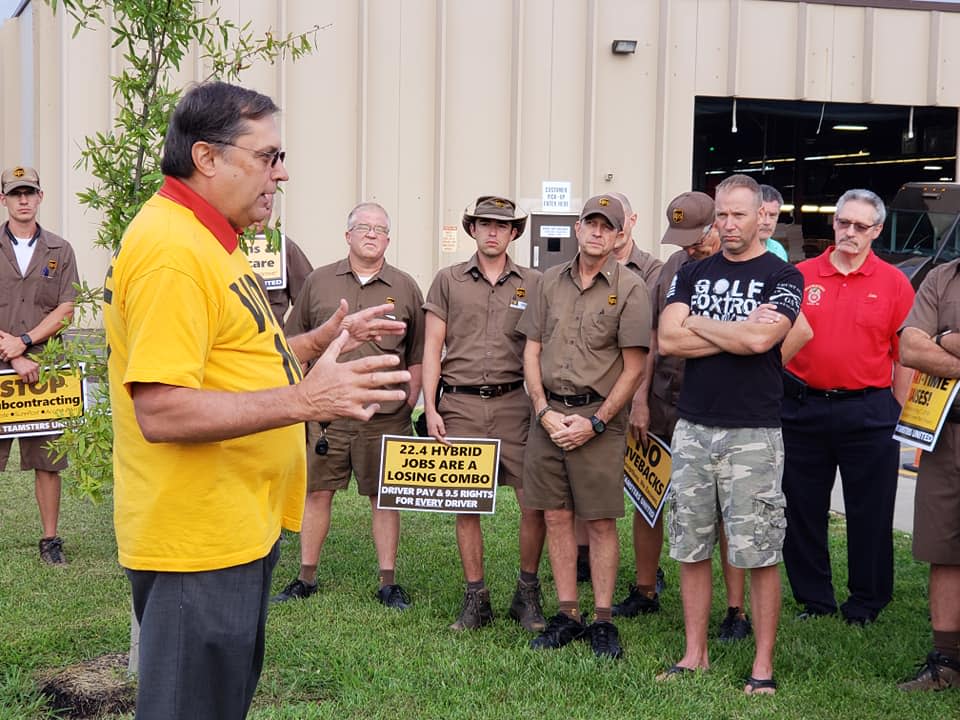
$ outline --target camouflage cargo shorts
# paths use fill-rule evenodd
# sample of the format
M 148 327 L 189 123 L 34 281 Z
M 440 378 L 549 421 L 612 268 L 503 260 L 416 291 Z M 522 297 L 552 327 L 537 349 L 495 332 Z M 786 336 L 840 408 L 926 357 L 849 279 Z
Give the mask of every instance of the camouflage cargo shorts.
M 711 558 L 718 535 L 718 519 L 722 519 L 728 540 L 728 559 L 732 565 L 742 568 L 766 567 L 781 562 L 786 527 L 785 500 L 781 487 L 784 456 L 782 434 L 780 428 L 726 428 L 702 426 L 680 419 L 673 434 L 672 509 L 669 525 L 670 556 L 681 562 L 698 562 Z

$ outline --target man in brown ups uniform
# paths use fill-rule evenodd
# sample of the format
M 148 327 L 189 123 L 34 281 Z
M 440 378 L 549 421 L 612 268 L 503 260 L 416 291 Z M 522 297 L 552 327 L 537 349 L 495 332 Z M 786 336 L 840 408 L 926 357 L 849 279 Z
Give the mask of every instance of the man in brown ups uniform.
M 272 599 L 276 602 L 306 598 L 316 593 L 319 556 L 330 526 L 334 492 L 346 488 L 353 473 L 360 494 L 369 497 L 372 515 L 372 533 L 379 564 L 379 588 L 375 597 L 388 608 L 407 609 L 411 602 L 405 590 L 394 580 L 400 530 L 400 513 L 376 507 L 382 435 L 409 435 L 411 431 L 411 410 L 419 395 L 423 337 L 422 294 L 414 278 L 387 263 L 384 256 L 390 240 L 390 223 L 386 212 L 379 204 L 368 202 L 357 205 L 348 216 L 345 236 L 349 250 L 346 259 L 317 269 L 308 276 L 284 330 L 294 336 L 322 325 L 336 309 L 342 297 L 352 308 L 364 308 L 386 303 L 395 304 L 394 319 L 406 322 L 406 333 L 368 342 L 347 355 L 348 359 L 393 353 L 400 358 L 399 366 L 412 374 L 406 401 L 384 403 L 368 422 L 344 418 L 325 427 L 315 422 L 308 423 L 308 458 L 307 491 L 301 535 L 301 569 L 297 577 Z
M 509 614 L 530 632 L 544 629 L 541 606 L 538 570 L 545 533 L 542 513 L 527 507 L 523 487 L 523 457 L 530 418 L 530 401 L 523 389 L 523 338 L 516 326 L 529 298 L 539 289 L 540 272 L 516 265 L 507 253 L 509 244 L 524 231 L 527 215 L 510 200 L 503 197 L 483 196 L 463 212 L 462 225 L 476 242 L 478 251 L 467 261 L 441 270 L 435 278 L 426 299 L 426 334 L 423 363 L 423 391 L 428 434 L 443 442 L 448 437 L 500 437 L 500 465 L 498 483 L 514 487 L 521 510 L 519 535 L 520 573 Z M 479 516 L 458 513 L 455 531 L 467 587 L 460 616 L 450 627 L 454 630 L 476 629 L 493 620 L 489 591 L 484 581 L 483 540 Z
M 526 452 L 524 483 L 529 505 L 544 510 L 551 565 L 558 593 L 559 611 L 530 646 L 536 649 L 558 648 L 588 634 L 595 655 L 619 658 L 622 654 L 616 627 L 611 623 L 611 608 L 618 563 L 617 518 L 624 516 L 623 477 L 627 407 L 643 377 L 650 332 L 650 311 L 647 290 L 639 276 L 619 264 L 612 250 L 624 227 L 624 211 L 620 200 L 609 194 L 588 199 L 576 224 L 579 251 L 575 259 L 546 271 L 539 294 L 533 295 L 519 326 L 527 338 L 524 355 L 525 378 L 535 413 Z M 582 621 L 577 596 L 574 515 L 587 522 L 595 606 L 595 621 L 587 627 Z
M 79 281 L 73 250 L 68 242 L 40 227 L 36 220 L 38 208 L 43 199 L 37 170 L 27 167 L 14 167 L 3 172 L 0 199 L 9 217 L 0 230 L 0 287 L 7 297 L 0 297 L 0 370 L 13 369 L 23 382 L 30 384 L 38 381 L 39 367 L 28 355 L 40 350 L 45 342 L 62 329 L 64 320 L 72 317 L 75 286 Z M 66 459 L 56 460 L 46 448 L 50 436 L 20 437 L 21 470 L 35 469 L 35 493 L 39 509 L 43 535 L 39 542 L 40 558 L 53 566 L 65 564 L 58 524 L 61 489 L 60 471 L 66 468 Z M 13 440 L 0 440 L 0 471 L 5 468 Z

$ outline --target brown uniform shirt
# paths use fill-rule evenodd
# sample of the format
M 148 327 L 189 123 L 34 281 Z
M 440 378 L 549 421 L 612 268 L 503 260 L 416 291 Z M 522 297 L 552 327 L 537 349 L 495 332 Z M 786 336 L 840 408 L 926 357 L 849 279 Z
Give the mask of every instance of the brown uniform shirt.
M 403 336 L 384 335 L 379 343 L 368 342 L 353 350 L 340 356 L 341 361 L 383 354 L 396 354 L 400 359 L 399 370 L 422 363 L 424 335 L 423 296 L 417 283 L 410 275 L 386 263 L 376 275 L 362 286 L 351 269 L 348 258 L 337 262 L 314 270 L 308 277 L 285 326 L 286 333 L 291 336 L 305 332 L 321 325 L 335 312 L 341 298 L 346 299 L 351 312 L 389 302 L 395 303 L 394 318 L 407 323 L 406 332 Z M 381 403 L 379 414 L 397 413 L 407 401 Z
M 664 356 L 656 352 L 654 358 L 654 369 L 651 381 L 651 402 L 658 400 L 676 407 L 683 380 L 684 366 L 684 359 L 674 356 Z M 658 280 L 651 293 L 651 304 L 653 309 L 652 326 L 654 330 L 658 329 L 659 317 L 666 305 L 666 295 L 678 269 L 690 259 L 686 252 L 681 249 L 672 254 L 663 266 Z
M 956 470 L 960 455 L 960 423 L 953 421 L 960 407 L 960 401 L 955 400 L 950 416 L 944 426 L 932 452 L 924 452 L 917 481 L 914 502 L 914 521 L 913 554 L 918 561 L 944 565 L 960 565 L 960 483 Z M 955 260 L 931 269 L 917 290 L 912 308 L 900 328 L 914 327 L 932 337 L 942 331 L 960 329 L 960 260 Z
M 932 336 L 949 329 L 955 330 L 960 328 L 960 260 L 955 260 L 932 269 L 917 290 L 912 308 L 900 328 L 914 327 Z
M 592 391 L 603 397 L 608 395 L 622 372 L 623 366 L 621 347 L 649 347 L 650 327 L 650 307 L 647 290 L 639 276 L 619 264 L 611 254 L 589 288 L 580 288 L 579 253 L 573 260 L 546 270 L 540 292 L 532 296 L 518 328 L 527 338 L 541 343 L 541 369 L 544 389 L 560 395 L 577 395 Z
M 60 304 L 73 301 L 76 297 L 75 283 L 80 283 L 74 253 L 69 243 L 62 238 L 41 228 L 35 243 L 34 251 L 26 272 L 22 275 L 13 248 L 6 221 L 0 228 L 0 330 L 18 336 L 31 330 Z M 9 370 L 10 364 L 0 362 L 0 368 Z
M 433 281 L 423 308 L 446 323 L 445 352 L 441 367 L 441 378 L 447 385 L 472 386 L 504 384 L 523 380 L 523 351 L 526 337 L 518 331 L 517 324 L 530 298 L 538 293 L 541 277 L 540 271 L 516 265 L 508 255 L 504 273 L 492 287 L 480 270 L 475 253 L 470 260 L 440 270 Z
M 656 285 L 660 277 L 664 263 L 647 252 L 640 250 L 635 243 L 630 255 L 624 265 L 633 271 L 641 277 L 649 291 Z
M 290 306 L 294 305 L 301 292 L 307 277 L 314 268 L 302 249 L 290 238 L 285 237 L 285 259 L 286 287 L 267 291 L 267 294 L 271 308 L 279 325 L 283 326 L 284 318 Z

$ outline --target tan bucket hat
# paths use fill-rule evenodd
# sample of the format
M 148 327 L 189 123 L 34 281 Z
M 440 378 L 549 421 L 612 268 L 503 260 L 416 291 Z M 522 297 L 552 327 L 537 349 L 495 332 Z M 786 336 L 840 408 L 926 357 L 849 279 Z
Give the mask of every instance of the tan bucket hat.
M 517 230 L 518 237 L 523 234 L 527 220 L 527 213 L 516 206 L 514 202 L 506 198 L 495 196 L 480 196 L 474 204 L 464 209 L 462 224 L 466 232 L 470 234 L 470 223 L 480 218 L 510 222 Z

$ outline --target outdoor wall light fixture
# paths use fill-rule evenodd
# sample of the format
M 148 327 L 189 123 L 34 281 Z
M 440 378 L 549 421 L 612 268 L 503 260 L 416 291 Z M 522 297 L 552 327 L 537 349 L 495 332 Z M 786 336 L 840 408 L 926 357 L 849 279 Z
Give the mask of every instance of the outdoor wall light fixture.
M 614 40 L 612 44 L 612 53 L 618 55 L 635 54 L 638 42 L 635 40 Z

